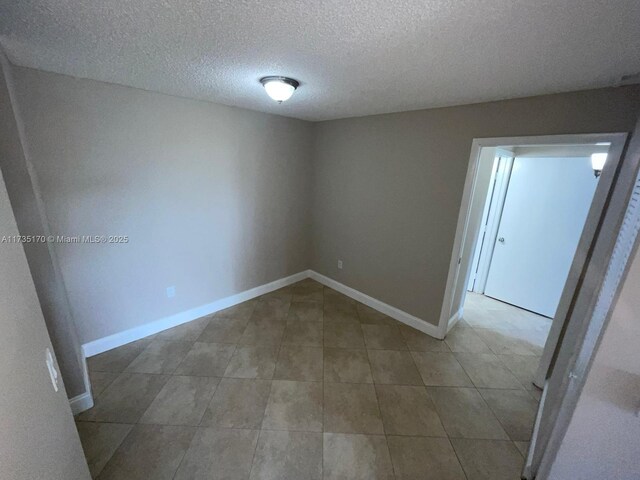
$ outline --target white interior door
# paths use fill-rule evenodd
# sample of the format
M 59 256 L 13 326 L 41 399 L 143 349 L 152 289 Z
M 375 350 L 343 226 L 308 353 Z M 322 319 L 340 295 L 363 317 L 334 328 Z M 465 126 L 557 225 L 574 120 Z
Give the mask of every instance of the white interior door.
M 485 289 L 486 295 L 549 317 L 554 317 L 597 184 L 589 157 L 555 158 L 544 158 L 516 157 L 514 161 L 492 259 Z

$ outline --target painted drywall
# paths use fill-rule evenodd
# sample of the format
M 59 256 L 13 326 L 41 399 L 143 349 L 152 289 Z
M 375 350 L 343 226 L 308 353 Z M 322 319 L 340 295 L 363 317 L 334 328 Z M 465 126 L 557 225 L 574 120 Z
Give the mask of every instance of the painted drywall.
M 640 91 L 638 87 L 621 87 L 480 104 L 322 122 L 316 125 L 313 204 L 314 226 L 311 268 L 316 271 L 433 324 L 438 323 L 473 138 L 629 131 L 633 129 L 639 110 Z M 337 259 L 343 259 L 343 270 L 337 268 Z
M 640 406 L 638 402 L 640 389 L 640 363 L 638 349 L 640 342 L 640 294 L 640 255 L 638 249 L 630 262 L 630 268 L 596 353 L 583 390 L 549 476 L 549 480 L 561 480 L 572 478 L 584 480 L 617 479 L 636 479 L 640 470 L 640 444 L 637 439 L 640 429 Z
M 20 243 L 5 243 L 0 243 L 0 322 L 0 381 L 2 388 L 0 405 L 0 477 L 15 480 L 82 480 L 90 478 L 89 472 L 68 403 L 63 381 L 59 379 L 59 390 L 55 393 L 45 362 L 45 352 L 47 348 L 52 349 L 23 247 Z M 0 175 L 0 236 L 15 236 L 19 234 L 4 182 Z
M 48 331 L 59 361 L 62 374 L 65 379 L 68 395 L 72 398 L 85 392 L 83 361 L 80 345 L 59 270 L 50 245 L 43 243 L 25 243 L 24 247 Z M 0 63 L 2 70 L 0 77 L 0 167 L 3 173 L 11 202 L 21 235 L 42 237 L 49 234 L 41 203 L 28 168 L 28 163 L 20 138 L 20 134 L 15 112 L 11 103 L 10 92 L 13 88 L 12 68 L 0 51 Z
M 81 342 L 87 342 L 182 312 L 307 269 L 309 256 L 312 123 L 104 83 L 14 67 L 17 101 L 25 127 L 26 140 L 53 235 L 127 236 L 128 243 L 82 244 L 54 244 Z M 175 285 L 175 297 L 167 298 L 166 289 Z

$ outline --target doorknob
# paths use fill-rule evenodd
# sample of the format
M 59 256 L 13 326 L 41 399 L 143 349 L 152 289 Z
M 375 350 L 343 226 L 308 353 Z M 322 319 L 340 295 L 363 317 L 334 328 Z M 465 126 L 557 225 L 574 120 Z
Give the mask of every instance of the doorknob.
M 499 242 L 504 244 L 505 242 L 505 238 L 503 237 L 502 237 L 498 238 L 498 240 Z

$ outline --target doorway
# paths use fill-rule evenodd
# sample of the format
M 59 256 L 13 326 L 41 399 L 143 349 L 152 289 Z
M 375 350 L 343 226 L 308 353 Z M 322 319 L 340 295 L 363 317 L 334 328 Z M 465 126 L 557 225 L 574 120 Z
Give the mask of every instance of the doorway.
M 522 146 L 514 145 L 487 149 L 495 156 L 486 193 L 478 237 L 476 242 L 466 296 L 463 306 L 465 325 L 470 326 L 495 355 L 503 355 L 526 388 L 535 391 L 532 384 L 580 238 L 599 179 L 593 169 L 591 156 L 608 155 L 609 145 L 580 145 L 543 146 Z
M 532 385 L 539 372 L 544 372 L 538 385 L 543 386 L 572 299 L 576 291 L 609 196 L 626 139 L 626 134 L 604 134 L 474 140 L 440 322 L 442 335 L 454 335 L 462 326 L 476 333 L 496 356 L 504 355 L 506 368 L 520 381 L 536 400 L 544 402 L 544 394 Z M 606 166 L 594 169 L 591 154 L 606 154 Z M 556 238 L 563 248 L 552 250 Z M 543 273 L 534 279 L 536 268 Z M 513 250 L 497 251 L 509 245 Z M 535 411 L 528 417 L 532 424 Z M 527 425 L 529 437 L 533 425 Z M 523 444 L 525 452 L 530 447 Z

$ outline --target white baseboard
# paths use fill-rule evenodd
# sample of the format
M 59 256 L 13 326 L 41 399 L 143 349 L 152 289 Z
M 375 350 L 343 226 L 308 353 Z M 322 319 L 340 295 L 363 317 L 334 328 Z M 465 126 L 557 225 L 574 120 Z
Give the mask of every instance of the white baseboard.
M 440 331 L 438 327 L 410 314 L 367 295 L 361 292 L 314 271 L 310 269 L 309 277 L 339 292 L 397 320 L 426 334 L 441 340 L 444 336 Z
M 93 407 L 94 403 L 92 395 L 90 390 L 73 398 L 69 400 L 72 413 L 74 416 Z
M 287 286 L 309 277 L 309 271 L 305 270 L 296 274 L 286 277 L 204 305 L 141 325 L 112 335 L 89 342 L 83 345 L 83 350 L 85 357 L 90 357 L 174 327 L 216 312 Z
M 463 317 L 463 307 L 461 307 L 449 320 L 447 323 L 446 333 L 449 333 L 452 329 Z
M 445 335 L 440 332 L 438 327 L 410 314 L 376 299 L 323 275 L 311 270 L 307 270 L 210 303 L 129 329 L 106 337 L 89 342 L 83 345 L 83 350 L 85 357 L 90 357 L 132 342 L 216 312 L 297 282 L 306 278 L 311 278 L 407 325 L 435 338 L 442 339 Z M 82 400 L 86 394 L 90 397 L 90 393 L 84 393 L 70 401 L 82 404 L 88 400 Z M 458 321 L 459 317 L 449 323 L 451 327 Z
M 84 357 L 82 362 L 83 376 L 83 380 L 85 392 L 74 397 L 69 400 L 72 412 L 74 416 L 93 407 L 94 403 L 91 387 L 90 379 L 86 359 Z

